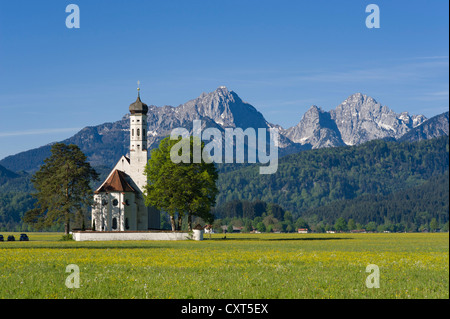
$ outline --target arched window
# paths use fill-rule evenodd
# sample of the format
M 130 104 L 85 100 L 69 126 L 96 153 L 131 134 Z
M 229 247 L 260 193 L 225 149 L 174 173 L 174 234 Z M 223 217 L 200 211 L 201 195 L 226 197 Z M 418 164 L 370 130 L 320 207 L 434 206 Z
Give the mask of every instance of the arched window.
M 115 229 L 113 230 L 117 229 L 117 218 L 114 217 L 112 221 L 112 229 Z
M 134 129 L 132 129 L 132 136 L 134 136 Z
M 140 129 L 138 127 L 137 131 L 137 135 L 139 138 L 140 134 Z
M 116 199 L 114 199 L 112 203 L 114 205 L 112 206 L 117 206 L 118 204 L 118 200 Z

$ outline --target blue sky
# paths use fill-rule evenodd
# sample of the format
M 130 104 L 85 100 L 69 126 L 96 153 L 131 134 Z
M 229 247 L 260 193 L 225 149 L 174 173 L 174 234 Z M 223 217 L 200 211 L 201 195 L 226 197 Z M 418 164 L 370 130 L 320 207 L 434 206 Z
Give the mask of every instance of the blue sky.
M 19 1 L 0 1 L 0 158 L 70 137 L 83 127 L 119 120 L 127 112 L 129 104 L 135 100 L 137 79 L 141 81 L 141 97 L 147 104 L 176 106 L 224 85 L 261 111 L 267 120 L 287 128 L 298 123 L 305 111 L 313 104 L 328 110 L 333 109 L 350 95 L 359 92 L 369 95 L 398 113 L 404 111 L 429 117 L 449 110 L 449 36 L 448 1 L 441 0 L 413 1 L 327 1 L 203 0 L 165 1 L 73 0 Z M 380 29 L 368 29 L 365 24 L 366 16 L 365 8 L 372 2 L 380 7 Z M 80 9 L 80 29 L 66 29 L 66 5 L 76 3 Z

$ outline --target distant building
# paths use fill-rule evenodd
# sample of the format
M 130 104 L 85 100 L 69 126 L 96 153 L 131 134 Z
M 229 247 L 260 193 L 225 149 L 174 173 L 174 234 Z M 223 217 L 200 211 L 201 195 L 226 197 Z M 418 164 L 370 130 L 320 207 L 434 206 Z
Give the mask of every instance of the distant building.
M 243 227 L 239 227 L 233 226 L 233 233 L 238 233 L 243 232 L 241 231 L 245 228 Z
M 233 227 L 233 231 L 231 232 L 236 233 L 240 233 L 244 227 L 231 226 Z M 222 225 L 221 228 L 223 233 L 228 233 L 228 226 L 224 225 Z
M 205 225 L 204 228 L 204 232 L 205 234 L 210 233 L 215 233 L 215 232 L 212 225 Z
M 309 233 L 309 229 L 307 228 L 299 228 L 298 231 L 298 233 Z

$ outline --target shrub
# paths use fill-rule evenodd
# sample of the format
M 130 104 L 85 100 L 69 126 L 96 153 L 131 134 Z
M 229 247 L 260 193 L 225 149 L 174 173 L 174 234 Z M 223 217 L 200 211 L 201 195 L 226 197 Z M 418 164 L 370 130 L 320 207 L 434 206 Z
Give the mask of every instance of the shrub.
M 72 234 L 66 234 L 61 237 L 60 241 L 68 241 L 73 240 Z

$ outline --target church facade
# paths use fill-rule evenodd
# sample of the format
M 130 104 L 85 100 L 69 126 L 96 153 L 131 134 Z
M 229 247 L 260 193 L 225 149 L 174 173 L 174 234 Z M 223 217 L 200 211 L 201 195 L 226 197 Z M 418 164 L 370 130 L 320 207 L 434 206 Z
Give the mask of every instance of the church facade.
M 156 208 L 145 206 L 145 202 L 143 194 L 147 180 L 144 174 L 145 166 L 148 160 L 147 141 L 147 118 L 148 106 L 141 101 L 138 88 L 138 96 L 135 102 L 131 104 L 129 108 L 130 114 L 130 157 L 122 156 L 106 179 L 94 193 L 94 204 L 92 208 L 92 228 L 96 231 L 143 231 L 160 229 L 160 213 Z

